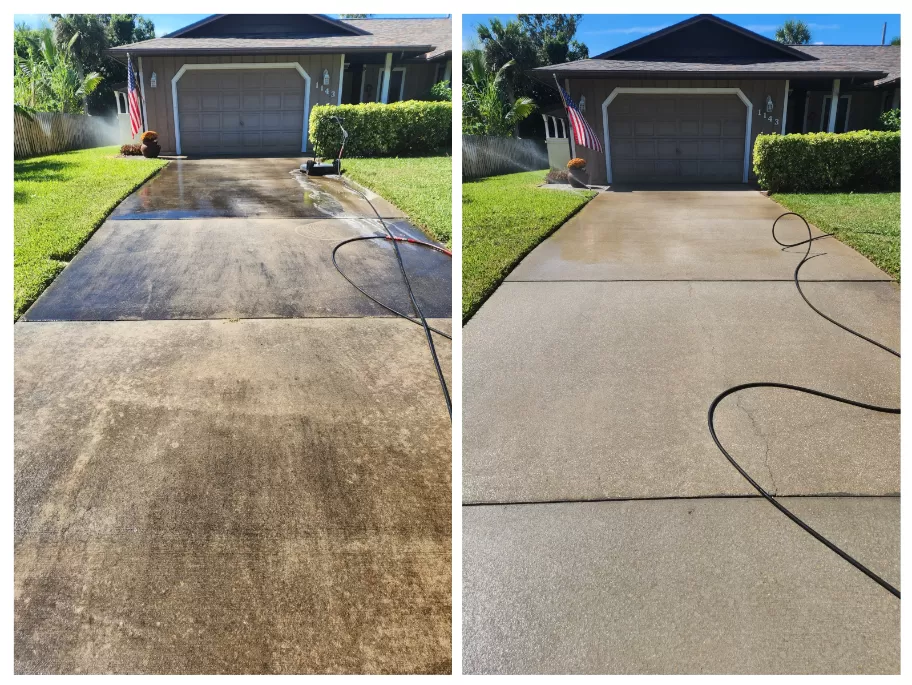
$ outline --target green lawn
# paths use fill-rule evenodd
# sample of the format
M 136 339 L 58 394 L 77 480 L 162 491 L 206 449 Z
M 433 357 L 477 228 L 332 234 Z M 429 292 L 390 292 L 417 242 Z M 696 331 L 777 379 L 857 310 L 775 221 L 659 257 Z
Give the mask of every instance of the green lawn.
M 850 246 L 895 278 L 900 280 L 900 192 L 890 193 L 836 193 L 832 194 L 814 193 L 803 194 L 793 193 L 781 193 L 773 195 L 773 199 L 790 211 L 797 212 L 824 232 L 834 233 L 836 238 Z
M 103 147 L 14 161 L 14 318 L 18 318 L 50 283 L 121 200 L 168 162 L 161 160 L 149 160 L 140 157 L 118 158 L 118 147 Z
M 452 235 L 452 158 L 448 156 L 431 156 L 433 157 L 344 159 L 342 163 L 343 173 L 358 183 L 369 188 L 406 213 L 412 222 L 426 231 L 430 236 L 450 246 Z
M 546 171 L 535 171 L 497 176 L 463 183 L 463 320 L 468 320 L 524 256 L 597 194 L 588 190 L 570 192 L 538 188 L 545 178 Z

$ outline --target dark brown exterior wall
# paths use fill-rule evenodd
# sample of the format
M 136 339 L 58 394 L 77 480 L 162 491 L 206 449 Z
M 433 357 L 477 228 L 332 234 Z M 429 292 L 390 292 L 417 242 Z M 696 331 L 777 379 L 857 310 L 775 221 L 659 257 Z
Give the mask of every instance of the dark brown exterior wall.
M 176 154 L 171 80 L 184 64 L 214 63 L 257 63 L 298 62 L 311 79 L 310 106 L 321 104 L 337 104 L 341 53 L 332 54 L 282 55 L 254 55 L 190 56 L 176 55 L 154 56 L 142 56 L 142 77 L 144 82 L 148 128 L 158 133 L 163 154 Z M 323 69 L 328 69 L 330 74 L 330 91 L 336 91 L 336 98 L 317 89 L 318 84 L 322 86 Z M 151 88 L 150 81 L 153 71 L 156 75 L 157 87 Z
M 604 127 L 602 115 L 602 104 L 616 87 L 659 88 L 739 88 L 752 103 L 751 126 L 751 150 L 757 135 L 781 132 L 782 111 L 786 80 L 689 80 L 583 79 L 570 79 L 570 96 L 578 103 L 581 96 L 585 96 L 586 102 L 585 118 L 603 143 Z M 586 159 L 592 183 L 603 184 L 607 182 L 605 154 L 577 146 L 576 155 Z M 765 103 L 768 95 L 772 97 L 774 105 L 771 122 L 757 113 L 760 109 L 765 116 Z M 749 176 L 753 178 L 752 167 Z
M 401 65 L 406 67 L 406 80 L 405 85 L 404 100 L 419 100 L 426 99 L 429 91 L 434 82 L 434 78 L 436 71 L 436 63 L 432 62 L 422 64 L 420 63 L 412 63 Z M 441 70 L 445 66 L 441 64 Z
M 848 131 L 867 129 L 877 129 L 879 117 L 883 103 L 883 90 L 855 90 L 840 88 L 840 95 L 851 95 L 849 110 Z M 827 122 L 823 121 L 823 126 L 820 125 L 820 116 L 823 109 L 824 97 L 831 94 L 830 83 L 822 86 L 820 90 L 811 91 L 807 111 L 811 114 L 806 131 L 807 133 L 827 131 Z M 797 128 L 796 132 L 801 132 L 802 128 Z
M 882 90 L 866 90 L 864 91 L 848 91 L 852 95 L 849 113 L 849 130 L 877 129 L 879 125 L 879 117 L 882 111 L 884 94 Z M 888 95 L 888 109 L 890 100 Z

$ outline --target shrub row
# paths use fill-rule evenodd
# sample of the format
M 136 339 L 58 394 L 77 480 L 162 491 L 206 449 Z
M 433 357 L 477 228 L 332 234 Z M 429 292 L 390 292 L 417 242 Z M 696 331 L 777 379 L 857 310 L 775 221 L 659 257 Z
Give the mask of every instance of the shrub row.
M 407 101 L 389 104 L 371 103 L 352 105 L 321 105 L 313 107 L 310 116 L 310 140 L 316 156 L 333 157 L 338 153 L 342 136 L 339 125 L 329 117 L 338 116 L 349 134 L 344 153 L 345 157 L 373 157 L 415 155 L 426 155 L 450 149 L 452 133 L 452 104 L 448 102 Z
M 776 135 L 758 135 L 754 148 L 754 171 L 761 187 L 772 192 L 823 192 L 879 190 L 900 190 L 900 132 L 862 130 L 839 134 L 823 133 Z

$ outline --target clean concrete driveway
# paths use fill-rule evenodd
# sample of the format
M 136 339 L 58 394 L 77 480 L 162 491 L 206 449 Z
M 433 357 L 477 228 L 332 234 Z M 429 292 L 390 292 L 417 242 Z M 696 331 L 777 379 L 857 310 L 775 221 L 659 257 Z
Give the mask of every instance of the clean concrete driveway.
M 211 159 L 173 162 L 122 204 L 16 326 L 15 442 L 15 668 L 24 673 L 194 673 L 447 672 L 451 665 L 450 424 L 421 329 L 373 305 L 334 272 L 331 248 L 343 238 L 378 232 L 379 224 L 366 201 L 332 180 L 308 181 L 292 173 L 298 160 Z M 357 282 L 384 301 L 409 309 L 390 245 L 378 240 L 346 245 L 339 252 L 340 264 Z M 403 246 L 424 309 L 440 329 L 449 327 L 450 263 L 433 251 Z M 414 231 L 394 208 L 375 197 L 375 206 L 403 233 Z M 439 340 L 442 365 L 450 368 L 450 342 Z
M 464 329 L 464 669 L 472 672 L 899 672 L 899 601 L 795 526 L 756 494 L 717 450 L 707 431 L 706 412 L 715 395 L 734 384 L 778 380 L 878 404 L 899 406 L 899 361 L 819 318 L 801 300 L 791 279 L 804 248 L 782 249 L 770 239 L 771 222 L 785 210 L 756 191 L 741 189 L 673 191 L 657 189 L 602 193 L 520 264 Z M 757 388 L 723 402 L 715 416 L 720 438 L 752 475 L 818 529 L 894 584 L 899 584 L 899 417 L 868 413 L 788 391 Z M 893 347 L 899 347 L 899 287 L 845 244 L 828 239 L 816 242 L 812 251 L 825 253 L 801 270 L 807 295 L 829 315 Z M 778 233 L 783 240 L 802 240 L 797 219 Z

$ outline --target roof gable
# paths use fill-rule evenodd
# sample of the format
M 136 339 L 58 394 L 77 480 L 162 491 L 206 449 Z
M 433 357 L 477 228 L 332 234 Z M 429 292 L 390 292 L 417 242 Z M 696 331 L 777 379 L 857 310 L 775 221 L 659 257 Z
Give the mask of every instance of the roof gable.
M 650 60 L 684 62 L 711 62 L 715 60 L 783 61 L 802 61 L 815 59 L 809 55 L 789 46 L 784 45 L 712 15 L 699 15 L 597 56 L 593 59 Z
M 280 38 L 284 37 L 305 38 L 362 35 L 368 33 L 359 28 L 323 15 L 311 14 L 228 14 L 224 15 L 214 15 L 164 36 L 170 38 Z

